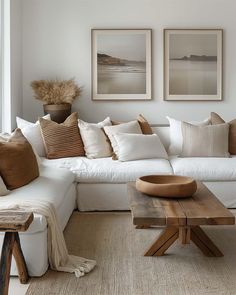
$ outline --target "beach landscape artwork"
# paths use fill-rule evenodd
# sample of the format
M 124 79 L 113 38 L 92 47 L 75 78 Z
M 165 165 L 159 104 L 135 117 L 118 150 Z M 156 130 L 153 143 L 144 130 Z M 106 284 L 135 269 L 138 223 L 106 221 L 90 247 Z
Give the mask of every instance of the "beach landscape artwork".
M 222 30 L 172 30 L 166 29 L 164 32 L 164 76 L 165 80 L 164 91 L 165 100 L 222 100 Z
M 151 30 L 142 29 L 140 30 L 109 30 L 92 29 L 92 83 L 93 89 L 92 91 L 94 100 L 134 100 L 151 99 Z

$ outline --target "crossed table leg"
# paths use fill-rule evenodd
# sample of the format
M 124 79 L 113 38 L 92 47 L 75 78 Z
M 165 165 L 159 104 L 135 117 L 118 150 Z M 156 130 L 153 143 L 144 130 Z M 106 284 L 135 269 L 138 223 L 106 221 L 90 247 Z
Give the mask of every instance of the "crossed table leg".
M 165 251 L 178 239 L 180 240 L 181 244 L 189 244 L 190 240 L 202 251 L 205 256 L 212 257 L 222 257 L 223 255 L 221 251 L 217 247 L 200 227 L 201 226 L 190 226 L 176 227 L 168 226 L 161 234 L 158 238 L 152 245 L 145 253 L 144 256 L 160 256 L 164 255 Z

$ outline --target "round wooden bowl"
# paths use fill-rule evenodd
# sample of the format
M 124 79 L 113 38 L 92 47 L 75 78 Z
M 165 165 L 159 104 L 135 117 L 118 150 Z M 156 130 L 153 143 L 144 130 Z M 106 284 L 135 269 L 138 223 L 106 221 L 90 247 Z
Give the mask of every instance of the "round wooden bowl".
M 136 180 L 136 189 L 141 192 L 151 196 L 171 198 L 183 198 L 192 196 L 197 190 L 197 185 L 195 180 L 189 177 L 180 176 L 174 175 L 149 175 L 147 176 L 143 176 Z

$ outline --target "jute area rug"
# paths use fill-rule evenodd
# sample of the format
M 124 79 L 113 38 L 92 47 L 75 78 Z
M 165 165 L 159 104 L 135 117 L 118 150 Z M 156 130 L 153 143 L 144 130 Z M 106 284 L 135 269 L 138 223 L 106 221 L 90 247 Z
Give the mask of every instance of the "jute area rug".
M 143 253 L 158 236 L 160 229 L 135 229 L 132 223 L 130 213 L 92 213 L 87 214 L 75 212 L 72 216 L 65 231 L 65 236 L 70 253 L 81 256 L 97 259 L 97 266 L 90 274 L 78 279 L 72 274 L 56 272 L 49 270 L 43 277 L 32 279 L 28 290 L 27 295 L 42 295 L 46 294 L 65 295 L 73 295 L 77 294 L 86 295 L 184 295 L 236 295 L 236 226 L 206 227 L 204 228 L 209 235 L 223 252 L 225 256 L 221 258 L 205 258 L 194 245 L 182 246 L 176 243 L 168 250 L 167 255 L 160 257 L 143 257 Z

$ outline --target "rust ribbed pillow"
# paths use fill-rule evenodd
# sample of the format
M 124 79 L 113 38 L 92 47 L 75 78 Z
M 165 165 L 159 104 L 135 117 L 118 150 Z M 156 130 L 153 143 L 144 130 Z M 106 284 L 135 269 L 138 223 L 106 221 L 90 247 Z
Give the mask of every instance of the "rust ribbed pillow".
M 39 120 L 45 146 L 47 158 L 52 159 L 68 157 L 83 156 L 85 155 L 83 144 L 80 134 L 78 126 L 78 117 L 77 113 L 72 113 L 63 123 L 59 124 L 53 121 L 48 120 L 41 118 Z
M 233 121 L 228 122 L 229 126 L 229 153 L 232 155 L 236 155 L 236 119 L 232 120 Z M 226 122 L 216 113 L 212 112 L 211 115 L 211 122 L 213 125 L 218 124 L 222 124 Z
M 8 141 L 0 141 L 0 174 L 2 178 L 8 189 L 12 190 L 18 188 L 27 184 L 39 176 L 39 170 L 37 160 L 35 155 L 31 146 L 27 140 L 23 135 L 20 129 L 16 129 L 15 131 Z
M 139 124 L 143 134 L 148 135 L 154 134 L 153 133 L 152 129 L 148 122 L 143 116 L 144 115 L 139 114 L 139 117 L 138 115 L 137 120 Z M 123 123 L 125 122 L 113 121 L 112 120 L 112 125 L 118 125 Z

